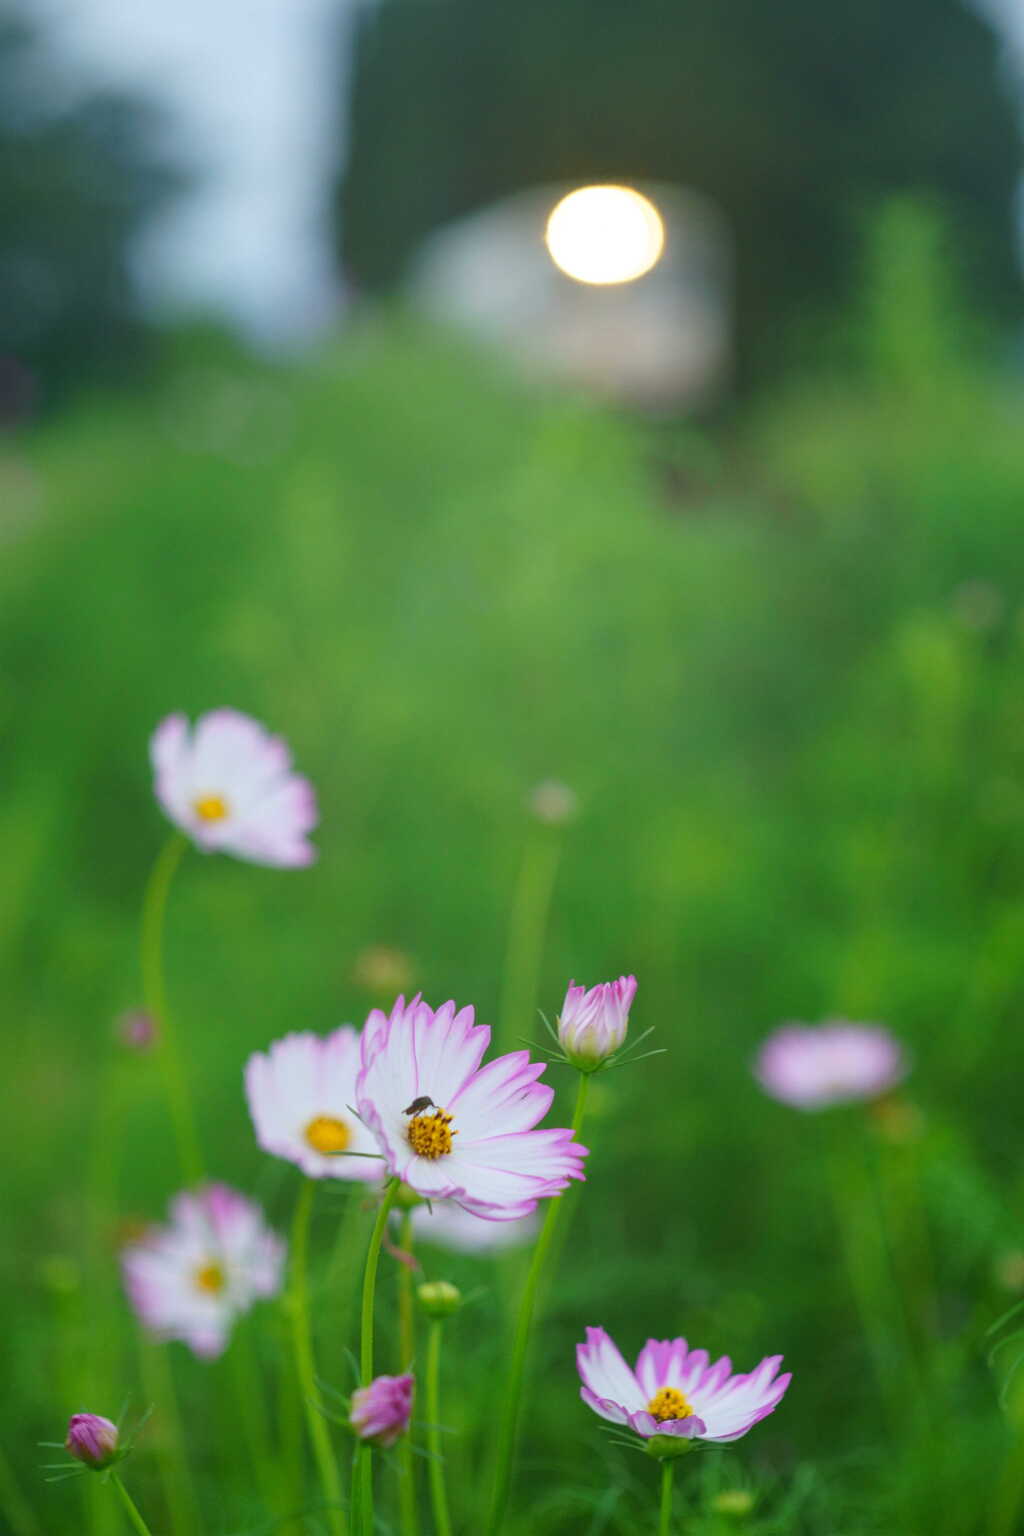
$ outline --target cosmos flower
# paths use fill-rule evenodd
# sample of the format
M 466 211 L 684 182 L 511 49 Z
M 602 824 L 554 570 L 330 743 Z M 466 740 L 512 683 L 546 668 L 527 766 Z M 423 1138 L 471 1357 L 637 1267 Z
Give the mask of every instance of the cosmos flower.
M 453 1201 L 438 1200 L 416 1206 L 411 1213 L 412 1226 L 417 1241 L 458 1252 L 482 1254 L 512 1248 L 532 1241 L 537 1232 L 537 1218 L 531 1214 L 514 1220 L 496 1222 L 473 1214 Z
M 367 1386 L 352 1393 L 349 1423 L 359 1438 L 384 1448 L 393 1445 L 407 1428 L 411 1414 L 414 1385 L 414 1377 L 410 1374 L 398 1376 L 380 1375 Z
M 230 1188 L 215 1183 L 194 1194 L 182 1193 L 171 1202 L 169 1225 L 152 1229 L 121 1252 L 126 1291 L 141 1322 L 158 1337 L 181 1340 L 201 1358 L 214 1358 L 223 1352 L 235 1317 L 249 1309 L 257 1299 L 273 1297 L 281 1288 L 286 1245 L 266 1226 L 260 1208 Z
M 503 1222 L 532 1213 L 539 1199 L 559 1194 L 573 1178 L 581 1179 L 586 1149 L 576 1144 L 569 1129 L 533 1129 L 552 1104 L 553 1090 L 536 1082 L 545 1069 L 522 1050 L 496 1059 L 481 1069 L 480 1062 L 490 1040 L 490 1028 L 474 1025 L 474 1011 L 448 1002 L 435 1012 L 417 996 L 407 1005 L 400 996 L 389 1017 L 374 1009 L 362 1035 L 362 1067 L 357 1080 L 357 1110 L 384 1152 L 387 1169 L 426 1199 L 450 1199 L 477 1216 Z
M 84 1412 L 72 1415 L 69 1421 L 65 1447 L 71 1456 L 92 1470 L 104 1470 L 119 1459 L 119 1432 L 117 1426 L 106 1417 Z
M 793 1107 L 812 1111 L 838 1104 L 876 1098 L 892 1088 L 904 1077 L 908 1067 L 901 1046 L 883 1027 L 832 1019 L 816 1027 L 794 1024 L 782 1025 L 764 1043 L 753 1068 L 758 1081 L 770 1096 Z
M 218 709 L 199 717 L 192 734 L 184 714 L 170 715 L 155 729 L 150 746 L 157 798 L 169 818 L 204 852 L 223 851 L 252 862 L 282 867 L 299 867 L 313 862 L 317 850 L 305 839 L 318 820 L 315 794 L 308 781 L 292 772 L 291 753 L 282 739 L 271 736 L 260 723 L 232 709 Z
M 588 1328 L 586 1342 L 576 1347 L 582 1400 L 604 1419 L 628 1426 L 647 1441 L 657 1436 L 723 1442 L 737 1440 L 778 1405 L 792 1377 L 776 1375 L 783 1356 L 766 1357 L 749 1375 L 732 1375 L 730 1359 L 723 1357 L 711 1365 L 706 1350 L 690 1350 L 683 1338 L 666 1341 L 649 1340 L 637 1358 L 635 1371 L 630 1369 L 604 1328 Z
M 558 1039 L 569 1061 L 581 1071 L 593 1071 L 623 1046 L 628 1027 L 630 1010 L 637 988 L 636 978 L 628 975 L 614 982 L 598 984 L 588 991 L 585 987 L 570 983 L 557 1024 Z
M 376 1140 L 352 1111 L 356 1095 L 355 1083 L 360 1061 L 359 1035 L 351 1025 L 343 1025 L 325 1038 L 309 1032 L 290 1034 L 272 1044 L 266 1053 L 253 1053 L 245 1068 L 246 1095 L 258 1143 L 266 1151 L 295 1163 L 309 1177 L 380 1181 L 385 1175 Z

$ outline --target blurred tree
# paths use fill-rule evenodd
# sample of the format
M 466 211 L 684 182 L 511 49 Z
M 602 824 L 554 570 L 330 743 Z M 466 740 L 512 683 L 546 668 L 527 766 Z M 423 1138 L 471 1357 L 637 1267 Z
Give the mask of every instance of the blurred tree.
M 0 421 L 16 418 L 35 405 L 52 403 L 84 378 L 115 375 L 139 356 L 144 333 L 128 274 L 128 249 L 141 224 L 180 181 L 156 146 L 156 114 L 142 103 L 121 95 L 97 94 L 67 106 L 67 88 L 49 69 L 39 37 L 24 19 L 10 12 L 0 18 Z
M 813 0 L 522 0 L 512 9 L 500 0 L 382 0 L 363 11 L 357 37 L 351 110 L 351 152 L 339 200 L 344 262 L 356 284 L 374 291 L 392 287 L 419 241 L 436 226 L 511 191 L 545 180 L 666 179 L 711 195 L 731 221 L 737 242 L 738 328 L 743 373 L 776 370 L 799 342 L 801 321 L 819 319 L 850 289 L 859 219 L 880 197 L 895 191 L 928 191 L 948 209 L 957 233 L 959 257 L 981 305 L 1002 312 L 1019 296 L 1011 205 L 1022 158 L 1012 105 L 999 87 L 998 41 L 983 20 L 956 0 L 866 0 L 830 7 Z

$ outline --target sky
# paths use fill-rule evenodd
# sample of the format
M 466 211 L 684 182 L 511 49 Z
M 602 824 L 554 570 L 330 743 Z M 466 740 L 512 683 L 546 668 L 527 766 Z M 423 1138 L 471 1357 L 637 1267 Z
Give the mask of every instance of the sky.
M 67 58 L 69 71 L 92 83 L 134 87 L 166 105 L 174 116 L 176 148 L 202 172 L 200 180 L 149 232 L 137 254 L 137 273 L 145 295 L 158 310 L 215 310 L 270 344 L 290 344 L 319 333 L 340 307 L 323 196 L 329 175 L 344 154 L 343 123 L 338 102 L 358 0 L 28 0 Z M 979 0 L 979 8 L 999 25 L 1008 43 L 1008 68 L 1024 83 L 1024 0 Z
M 323 200 L 329 176 L 343 151 L 343 124 L 337 107 L 357 0 L 31 0 L 31 9 L 61 53 L 67 72 L 88 85 L 118 85 L 137 89 L 170 109 L 175 152 L 201 172 L 197 184 L 149 230 L 136 255 L 136 272 L 145 296 L 158 309 L 219 311 L 270 344 L 298 341 L 321 330 L 340 303 Z

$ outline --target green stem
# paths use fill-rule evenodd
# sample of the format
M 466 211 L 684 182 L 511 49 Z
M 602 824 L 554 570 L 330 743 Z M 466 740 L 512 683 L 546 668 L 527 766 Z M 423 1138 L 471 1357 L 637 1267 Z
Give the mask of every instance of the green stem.
M 520 1406 L 531 1332 L 539 1288 L 560 1215 L 564 1197 L 555 1197 L 550 1200 L 525 1283 L 512 1344 L 510 1369 L 504 1397 L 504 1409 L 498 1436 L 496 1466 L 489 1519 L 486 1528 L 487 1536 L 498 1536 L 504 1525 L 517 1439 Z M 574 1136 L 578 1135 L 583 1121 L 590 1076 L 580 1073 L 572 1126 Z
M 130 1520 L 139 1536 L 151 1536 L 149 1529 L 137 1507 L 118 1476 L 114 1473 L 110 1473 L 111 1481 L 118 1492 Z
M 503 1052 L 517 1048 L 517 1035 L 533 1028 L 545 939 L 553 892 L 562 850 L 561 829 L 533 824 L 524 851 L 510 918 L 499 1019 L 500 1023 L 496 1044 Z
M 661 1464 L 661 1488 L 660 1501 L 659 1536 L 670 1536 L 673 1494 L 674 1461 L 669 1458 L 664 1458 Z
M 191 1475 L 173 1378 L 167 1355 L 167 1346 L 140 1337 L 141 1372 L 145 1394 L 149 1401 L 156 1405 L 157 1416 L 163 1415 L 163 1434 L 153 1436 L 172 1529 L 176 1536 L 193 1536 L 203 1528 Z
M 903 1438 L 913 1415 L 904 1399 L 904 1376 L 909 1366 L 905 1339 L 898 1338 L 899 1329 L 894 1307 L 895 1294 L 884 1246 L 880 1213 L 872 1195 L 862 1147 L 853 1145 L 843 1134 L 848 1128 L 840 1125 L 829 1159 L 829 1179 L 842 1255 L 868 1352 L 871 1359 L 889 1432 L 895 1438 Z
M 374 1328 L 374 1305 L 377 1273 L 380 1250 L 389 1215 L 398 1192 L 399 1180 L 393 1177 L 389 1181 L 375 1221 L 367 1254 L 362 1293 L 360 1362 L 360 1383 L 364 1388 L 373 1380 Z M 372 1450 L 368 1443 L 360 1442 L 359 1462 L 360 1510 L 364 1536 L 374 1536 Z
M 167 1009 L 163 962 L 163 934 L 169 888 L 187 846 L 185 837 L 178 832 L 169 839 L 157 859 L 147 884 L 143 904 L 141 944 L 141 963 L 144 1004 L 157 1029 L 156 1051 L 163 1073 L 182 1175 L 189 1184 L 197 1184 L 203 1181 L 203 1163 L 192 1105 L 178 1041 Z
M 309 1229 L 316 1181 L 304 1177 L 296 1208 L 292 1231 L 290 1305 L 296 1366 L 309 1434 L 323 1490 L 332 1536 L 345 1536 L 345 1522 L 342 1505 L 341 1480 L 331 1444 L 328 1426 L 316 1403 L 316 1380 L 308 1302 L 307 1263 Z M 296 1498 L 296 1507 L 302 1502 Z
M 431 1499 L 436 1536 L 452 1536 L 446 1488 L 444 1461 L 441 1448 L 440 1419 L 440 1365 L 442 1336 L 444 1325 L 442 1319 L 433 1319 L 429 1329 L 426 1374 L 427 1441 L 430 1455 L 429 1468 Z
M 38 1523 L 35 1514 L 21 1490 L 12 1470 L 5 1452 L 0 1447 L 0 1513 L 7 1521 L 13 1536 L 40 1536 L 41 1528 Z
M 403 1536 L 418 1536 L 418 1522 L 416 1490 L 416 1465 L 411 1438 L 412 1428 L 411 1422 L 409 1430 L 402 1438 L 399 1448 L 400 1473 L 399 1492 L 400 1528 Z M 413 1301 L 413 1275 L 411 1265 L 404 1262 L 399 1265 L 399 1371 L 401 1375 L 412 1370 L 415 1356 L 415 1325 Z M 399 1244 L 404 1253 L 412 1256 L 414 1240 L 411 1209 L 403 1213 Z
M 280 1513 L 281 1492 L 276 1472 L 277 1460 L 272 1445 L 263 1387 L 250 1333 L 243 1321 L 236 1329 L 228 1354 L 238 1418 L 241 1424 L 249 1460 L 263 1499 L 272 1515 Z

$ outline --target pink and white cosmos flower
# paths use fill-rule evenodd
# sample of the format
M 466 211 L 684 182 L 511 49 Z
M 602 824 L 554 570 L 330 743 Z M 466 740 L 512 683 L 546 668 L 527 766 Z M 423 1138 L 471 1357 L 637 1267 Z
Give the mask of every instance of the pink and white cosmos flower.
M 450 1199 L 476 1216 L 503 1222 L 531 1214 L 540 1199 L 559 1194 L 572 1179 L 583 1179 L 582 1162 L 588 1150 L 575 1143 L 570 1129 L 533 1129 L 551 1105 L 554 1090 L 536 1081 L 546 1069 L 520 1050 L 479 1066 L 492 1034 L 488 1027 L 474 1025 L 474 1009 L 448 1002 L 435 1012 L 418 995 L 408 1004 L 399 996 L 389 1017 L 378 1010 L 371 1011 L 362 1035 L 362 1067 L 357 1080 L 356 1108 L 384 1152 L 387 1169 L 426 1199 Z
M 592 1071 L 620 1049 L 626 1037 L 630 1010 L 637 988 L 636 978 L 631 975 L 612 982 L 599 984 L 590 989 L 570 983 L 557 1024 L 558 1039 L 569 1061 L 583 1071 Z
M 291 753 L 282 739 L 273 736 L 256 720 L 226 707 L 200 716 L 191 735 L 187 717 L 176 713 L 163 720 L 151 737 L 150 752 L 155 774 L 155 795 L 168 816 L 203 852 L 223 851 L 252 862 L 281 867 L 297 867 L 311 864 L 317 853 L 305 836 L 318 824 L 316 796 L 309 781 L 293 772 Z
M 391 1447 L 407 1429 L 411 1415 L 414 1387 L 414 1379 L 411 1373 L 399 1376 L 379 1376 L 366 1386 L 352 1393 L 349 1422 L 358 1437 L 382 1448 Z
M 214 1183 L 196 1193 L 180 1193 L 171 1203 L 169 1225 L 153 1228 L 143 1238 L 122 1250 L 122 1266 L 127 1294 L 140 1321 L 159 1338 L 181 1340 L 200 1358 L 213 1358 L 223 1353 L 235 1318 L 249 1309 L 257 1299 L 275 1296 L 281 1290 L 286 1245 L 266 1225 L 259 1207 L 223 1184 Z
M 728 1356 L 710 1364 L 707 1351 L 687 1348 L 686 1339 L 648 1340 L 631 1370 L 604 1328 L 587 1328 L 586 1342 L 576 1347 L 582 1400 L 605 1420 L 629 1427 L 644 1439 L 663 1436 L 722 1443 L 739 1439 L 777 1406 L 791 1381 L 791 1374 L 777 1375 L 783 1356 L 766 1357 L 750 1374 L 733 1374 Z
M 309 1177 L 381 1182 L 385 1168 L 375 1139 L 353 1112 L 360 1059 L 359 1034 L 351 1025 L 343 1025 L 325 1038 L 309 1032 L 290 1034 L 272 1044 L 266 1053 L 253 1053 L 245 1068 L 246 1093 L 258 1143 L 266 1151 L 293 1162 Z
M 875 1099 L 894 1087 L 906 1075 L 907 1063 L 901 1046 L 886 1029 L 876 1025 L 830 1020 L 816 1027 L 790 1023 L 779 1028 L 764 1042 L 753 1069 L 762 1088 L 773 1098 L 804 1111 L 817 1111 L 837 1104 Z

